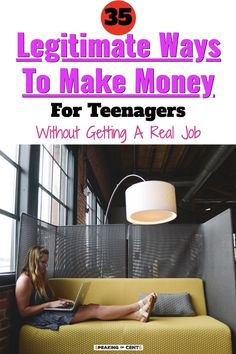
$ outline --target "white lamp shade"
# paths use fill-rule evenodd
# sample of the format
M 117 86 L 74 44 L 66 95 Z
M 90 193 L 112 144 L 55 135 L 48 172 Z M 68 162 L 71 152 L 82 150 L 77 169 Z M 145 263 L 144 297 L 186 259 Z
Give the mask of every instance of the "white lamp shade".
M 132 223 L 139 224 L 156 224 L 168 222 L 176 218 L 177 215 L 176 206 L 175 187 L 171 184 L 166 182 L 160 181 L 145 181 L 134 184 L 126 190 L 125 197 L 126 195 L 126 216 L 128 221 Z

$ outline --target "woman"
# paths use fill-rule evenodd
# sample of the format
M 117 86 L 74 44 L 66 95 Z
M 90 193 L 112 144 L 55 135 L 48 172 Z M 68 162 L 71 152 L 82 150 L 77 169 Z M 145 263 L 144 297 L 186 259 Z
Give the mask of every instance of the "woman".
M 151 293 L 145 298 L 136 303 L 125 305 L 104 306 L 96 304 L 80 305 L 74 312 L 54 311 L 44 311 L 44 308 L 49 307 L 53 308 L 58 307 L 63 307 L 71 303 L 71 300 L 61 299 L 55 299 L 53 293 L 48 284 L 47 269 L 49 253 L 46 248 L 39 246 L 35 246 L 30 249 L 27 255 L 23 270 L 16 283 L 16 299 L 19 312 L 25 323 L 31 324 L 37 327 L 42 328 L 58 329 L 60 325 L 77 323 L 91 319 L 108 320 L 122 319 L 129 320 L 135 320 L 143 322 L 147 322 L 155 301 L 156 297 L 155 293 Z

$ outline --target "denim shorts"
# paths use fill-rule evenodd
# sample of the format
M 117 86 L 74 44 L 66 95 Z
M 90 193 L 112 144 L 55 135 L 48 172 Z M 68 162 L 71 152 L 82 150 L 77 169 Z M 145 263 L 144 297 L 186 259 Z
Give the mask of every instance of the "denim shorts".
M 38 328 L 44 329 L 48 329 L 57 330 L 61 325 L 70 324 L 71 321 L 73 317 L 73 312 L 63 311 L 44 311 L 41 313 L 24 319 L 24 324 L 29 324 Z

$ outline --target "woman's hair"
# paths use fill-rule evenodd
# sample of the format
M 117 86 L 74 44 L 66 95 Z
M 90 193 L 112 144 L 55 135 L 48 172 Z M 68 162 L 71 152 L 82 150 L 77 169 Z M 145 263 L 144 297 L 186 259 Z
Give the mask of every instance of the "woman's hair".
M 30 278 L 36 291 L 42 296 L 46 299 L 48 298 L 46 290 L 46 287 L 48 287 L 47 280 L 47 272 L 46 272 L 42 274 L 39 269 L 39 262 L 43 255 L 49 255 L 49 251 L 45 248 L 41 246 L 35 246 L 31 248 L 30 248 L 26 256 L 25 263 L 23 267 L 22 272 L 26 273 Z

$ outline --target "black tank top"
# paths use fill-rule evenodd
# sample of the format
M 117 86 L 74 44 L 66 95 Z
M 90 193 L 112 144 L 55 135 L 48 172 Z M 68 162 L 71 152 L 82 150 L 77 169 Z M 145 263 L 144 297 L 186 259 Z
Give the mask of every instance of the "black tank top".
M 30 305 L 38 305 L 46 302 L 51 301 L 55 299 L 55 297 L 51 289 L 48 286 L 46 289 L 47 298 L 41 295 L 34 287 L 31 296 L 30 301 Z

